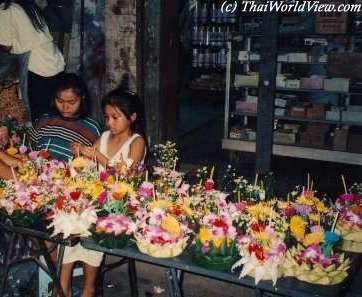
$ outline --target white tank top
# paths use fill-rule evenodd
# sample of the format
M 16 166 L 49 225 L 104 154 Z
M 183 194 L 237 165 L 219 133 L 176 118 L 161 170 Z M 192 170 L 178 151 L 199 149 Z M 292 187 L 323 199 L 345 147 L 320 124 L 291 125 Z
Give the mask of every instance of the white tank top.
M 130 146 L 134 139 L 138 137 L 142 137 L 138 134 L 134 134 L 127 140 L 126 141 L 118 151 L 111 157 L 107 154 L 108 150 L 108 141 L 110 133 L 110 131 L 106 131 L 102 133 L 100 140 L 100 152 L 104 155 L 109 159 L 108 164 L 111 166 L 113 166 L 122 159 L 127 164 L 127 168 L 131 166 L 133 162 L 133 160 L 129 158 L 129 156 Z M 143 163 L 145 158 L 146 152 L 146 148 L 145 151 L 143 158 L 141 161 L 142 165 Z

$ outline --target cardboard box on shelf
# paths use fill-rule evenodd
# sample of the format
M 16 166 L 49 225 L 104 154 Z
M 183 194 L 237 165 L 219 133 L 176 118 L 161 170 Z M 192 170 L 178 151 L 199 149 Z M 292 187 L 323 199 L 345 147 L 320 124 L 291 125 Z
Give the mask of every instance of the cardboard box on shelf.
M 329 110 L 331 111 L 326 111 L 326 120 L 335 121 L 340 121 L 341 119 L 341 111 L 339 110 Z
M 285 82 L 285 88 L 299 89 L 300 87 L 300 80 L 296 79 L 287 79 Z
M 346 151 L 347 149 L 347 144 L 349 129 L 350 128 L 347 127 L 343 128 L 336 128 L 334 131 L 333 142 L 332 146 L 333 150 L 342 151 Z
M 284 123 L 283 126 L 284 129 L 293 131 L 293 133 L 298 133 L 301 126 L 300 124 L 294 124 L 288 123 Z
M 338 11 L 327 12 L 323 9 L 321 12 L 317 12 L 315 19 L 315 33 L 320 34 L 342 34 L 346 33 L 347 25 L 347 12 L 336 12 Z M 318 5 L 325 4 L 327 5 L 334 4 L 336 8 L 339 5 L 348 3 L 348 1 L 340 0 L 320 0 Z
M 308 107 L 306 113 L 306 117 L 312 119 L 325 119 L 325 106 L 323 105 L 319 105 L 315 104 L 310 107 Z
M 318 148 L 324 148 L 325 146 L 325 136 L 327 136 L 323 133 L 313 133 L 309 131 L 303 131 L 305 132 L 300 132 L 299 137 L 299 144 L 302 146 Z
M 286 107 L 288 103 L 288 100 L 280 98 L 275 98 L 275 102 L 274 100 L 275 106 L 280 107 Z
M 327 91 L 346 92 L 350 91 L 349 90 L 349 79 L 345 78 L 330 78 L 328 79 L 324 79 L 324 89 Z
M 306 131 L 313 134 L 325 135 L 326 133 L 330 131 L 330 126 L 329 124 L 313 123 L 307 123 L 305 131 Z
M 284 108 L 280 108 L 278 107 L 274 109 L 274 115 L 277 116 L 285 116 L 286 114 L 286 109 Z
M 362 153 L 362 134 L 350 134 L 348 138 L 348 151 L 354 153 Z
M 362 112 L 354 111 L 342 111 L 342 121 L 350 122 L 354 122 L 361 123 L 362 121 Z
M 323 89 L 323 78 L 321 77 L 304 77 L 300 79 L 300 88 L 305 89 Z
M 288 130 L 280 129 L 273 132 L 273 141 L 274 143 L 285 144 L 295 144 L 296 142 L 296 135 L 292 130 Z
M 304 118 L 305 116 L 306 109 L 305 107 L 297 106 L 293 106 L 292 108 L 291 106 L 290 112 L 290 116 L 293 117 L 299 117 Z
M 235 79 L 234 84 L 235 87 L 250 86 L 257 86 L 258 84 L 259 79 L 259 75 L 235 75 Z
M 305 52 L 292 52 L 288 54 L 288 62 L 295 62 L 304 63 L 308 62 L 308 54 Z
M 244 101 L 240 101 L 238 100 L 236 101 L 235 102 L 235 110 L 238 112 L 243 112 L 256 113 L 257 111 L 257 103 L 252 103 Z

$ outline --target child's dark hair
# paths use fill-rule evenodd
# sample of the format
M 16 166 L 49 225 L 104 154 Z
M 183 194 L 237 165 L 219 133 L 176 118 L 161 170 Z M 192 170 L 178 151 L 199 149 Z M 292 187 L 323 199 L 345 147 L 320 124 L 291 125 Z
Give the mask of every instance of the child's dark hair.
M 79 116 L 83 117 L 88 115 L 90 102 L 89 101 L 89 94 L 85 83 L 79 76 L 74 73 L 63 73 L 58 75 L 54 85 L 54 91 L 53 98 L 51 104 L 52 109 L 54 113 L 59 114 L 59 112 L 56 107 L 55 102 L 58 91 L 59 92 L 70 89 L 78 96 L 81 98 L 81 102 L 79 112 Z
M 133 133 L 138 133 L 144 136 L 143 121 L 143 106 L 141 102 L 136 94 L 128 91 L 126 91 L 121 88 L 118 88 L 111 91 L 103 98 L 102 103 L 102 107 L 103 113 L 107 104 L 111 106 L 116 107 L 129 119 L 131 119 L 132 114 L 136 113 L 137 116 L 135 121 L 131 125 L 131 129 Z

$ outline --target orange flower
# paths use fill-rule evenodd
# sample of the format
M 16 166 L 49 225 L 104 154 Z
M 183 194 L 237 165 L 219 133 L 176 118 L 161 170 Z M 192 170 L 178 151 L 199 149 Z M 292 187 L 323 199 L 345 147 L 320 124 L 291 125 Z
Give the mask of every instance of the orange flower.
M 362 216 L 362 207 L 357 205 L 358 204 L 356 204 L 352 206 L 351 211 L 355 214 L 361 216 Z
M 119 192 L 113 192 L 112 194 L 112 198 L 115 200 L 122 200 L 124 198 L 124 194 Z

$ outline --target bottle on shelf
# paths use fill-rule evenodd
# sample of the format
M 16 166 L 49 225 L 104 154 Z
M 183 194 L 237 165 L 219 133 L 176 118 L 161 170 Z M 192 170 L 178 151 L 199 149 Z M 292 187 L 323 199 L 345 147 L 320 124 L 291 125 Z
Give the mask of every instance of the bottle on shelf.
M 201 9 L 200 18 L 200 23 L 204 24 L 207 23 L 208 17 L 208 6 L 206 2 L 205 2 L 202 7 Z

